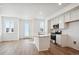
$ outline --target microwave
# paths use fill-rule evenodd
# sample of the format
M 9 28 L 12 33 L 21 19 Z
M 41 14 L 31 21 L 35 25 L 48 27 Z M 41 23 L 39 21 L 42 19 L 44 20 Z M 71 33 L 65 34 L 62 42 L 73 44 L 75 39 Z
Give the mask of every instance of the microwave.
M 55 24 L 57 25 L 53 25 L 54 30 L 55 29 L 59 29 L 59 24 Z

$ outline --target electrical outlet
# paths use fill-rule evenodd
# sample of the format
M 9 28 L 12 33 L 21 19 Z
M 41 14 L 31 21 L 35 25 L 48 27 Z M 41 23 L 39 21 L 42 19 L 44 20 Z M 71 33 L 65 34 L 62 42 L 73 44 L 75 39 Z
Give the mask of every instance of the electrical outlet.
M 76 44 L 76 41 L 73 41 L 74 44 Z

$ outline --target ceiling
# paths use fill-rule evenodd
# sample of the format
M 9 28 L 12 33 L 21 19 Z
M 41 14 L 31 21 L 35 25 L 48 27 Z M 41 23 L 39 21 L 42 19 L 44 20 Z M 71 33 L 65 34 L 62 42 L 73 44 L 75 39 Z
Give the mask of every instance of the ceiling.
M 36 18 L 46 18 L 50 16 L 56 12 L 60 9 L 70 4 L 66 3 L 68 4 L 64 3 L 62 5 L 58 5 L 58 3 L 2 3 L 1 5 L 0 3 L 1 13 L 3 16 L 15 16 L 29 18 L 33 17 Z

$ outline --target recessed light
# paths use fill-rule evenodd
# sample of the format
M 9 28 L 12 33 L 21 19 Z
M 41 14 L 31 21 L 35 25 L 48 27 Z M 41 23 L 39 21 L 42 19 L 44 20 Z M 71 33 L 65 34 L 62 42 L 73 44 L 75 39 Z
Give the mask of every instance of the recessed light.
M 58 5 L 62 5 L 62 3 L 58 3 Z
M 42 15 L 42 11 L 41 10 L 39 14 Z

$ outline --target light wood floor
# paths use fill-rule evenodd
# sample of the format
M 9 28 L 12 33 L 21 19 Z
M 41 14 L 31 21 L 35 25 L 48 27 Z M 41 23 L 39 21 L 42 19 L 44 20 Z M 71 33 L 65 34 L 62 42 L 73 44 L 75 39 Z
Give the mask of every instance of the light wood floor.
M 58 45 L 52 43 L 51 42 L 50 47 L 48 51 L 44 51 L 38 52 L 42 55 L 79 55 L 79 51 L 72 48 L 66 47 L 61 47 Z
M 0 42 L 0 55 L 37 55 L 38 53 L 38 52 L 34 44 L 32 43 L 34 42 L 28 39 L 25 40 L 13 41 L 4 42 Z
M 75 50 L 71 48 L 64 48 L 60 47 L 57 45 L 55 45 L 51 43 L 50 46 L 50 47 L 48 51 L 44 51 L 38 52 L 37 49 L 33 43 L 33 41 L 29 40 L 20 40 L 18 41 L 14 41 L 4 42 L 0 42 L 0 55 L 74 55 L 78 54 L 79 56 L 79 51 Z

